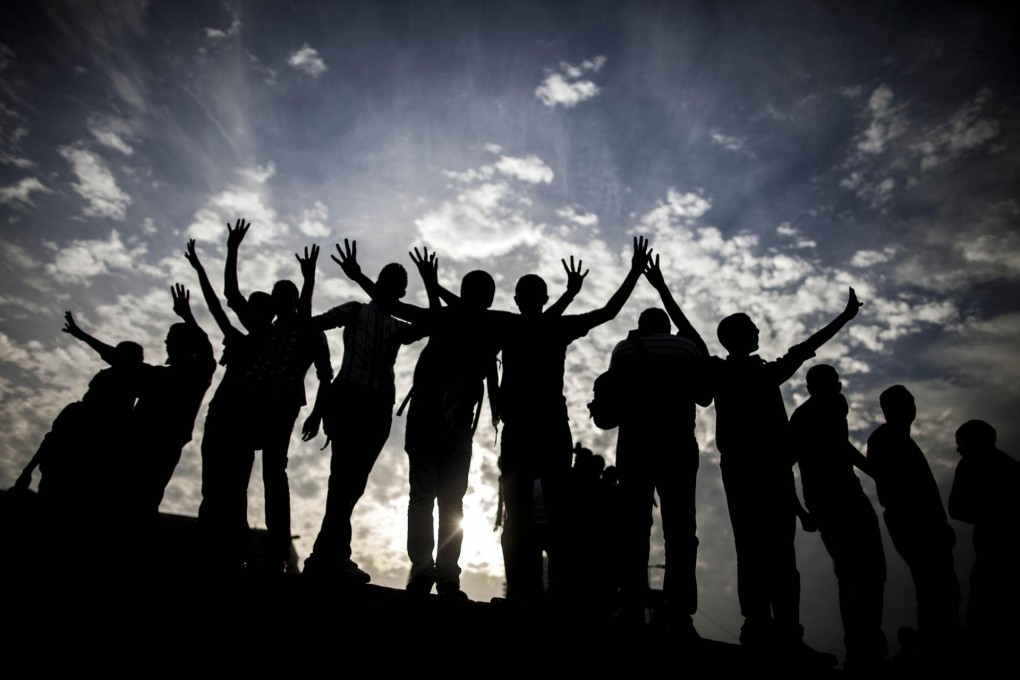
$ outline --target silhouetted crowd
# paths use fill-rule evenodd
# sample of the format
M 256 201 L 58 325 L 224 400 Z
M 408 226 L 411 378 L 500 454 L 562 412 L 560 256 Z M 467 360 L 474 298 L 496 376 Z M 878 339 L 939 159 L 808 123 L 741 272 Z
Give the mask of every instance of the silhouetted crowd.
M 409 478 L 407 592 L 467 599 L 460 581 L 463 507 L 475 433 L 487 389 L 493 424 L 501 425 L 499 518 L 506 574 L 506 606 L 562 606 L 627 625 L 644 626 L 650 606 L 649 559 L 654 506 L 660 511 L 666 560 L 656 620 L 682 643 L 698 639 L 691 616 L 697 611 L 696 409 L 715 403 L 717 449 L 736 550 L 741 645 L 754 654 L 826 668 L 836 659 L 805 646 L 800 618 L 800 580 L 794 546 L 796 523 L 819 533 L 835 569 L 849 670 L 881 669 L 889 653 L 882 620 L 886 563 L 877 515 L 854 468 L 874 478 L 889 535 L 910 570 L 916 588 L 917 630 L 900 631 L 905 654 L 934 666 L 953 662 L 963 643 L 1008 646 L 1017 627 L 1020 463 L 996 448 L 996 431 L 984 421 L 968 421 L 955 432 L 959 461 L 948 507 L 950 517 L 973 524 L 975 554 L 965 628 L 960 625 L 961 592 L 953 566 L 954 535 L 927 459 L 910 435 L 916 412 L 913 395 L 901 384 L 883 391 L 880 402 L 886 421 L 870 435 L 864 455 L 848 440 L 848 404 L 835 368 L 817 363 L 806 372 L 809 397 L 789 418 L 780 388 L 857 314 L 862 304 L 851 287 L 844 310 L 822 329 L 771 362 L 757 355 L 759 329 L 745 313 L 729 315 L 717 327 L 726 356 L 712 356 L 670 291 L 646 238 L 636 237 L 628 274 L 603 307 L 581 314 L 565 313 L 589 274 L 580 261 L 563 260 L 567 289 L 550 305 L 546 281 L 532 273 L 519 278 L 514 293 L 517 312 L 491 310 L 496 282 L 483 270 L 464 275 L 458 295 L 440 285 L 435 253 L 409 253 L 429 295 L 427 308 L 403 302 L 408 280 L 404 266 L 388 263 L 373 281 L 361 271 L 355 242 L 338 243 L 332 259 L 370 298 L 341 304 L 318 316 L 311 313 L 318 247 L 298 255 L 303 286 L 282 279 L 266 292 L 241 293 L 237 276 L 238 252 L 251 225 L 242 220 L 227 226 L 224 296 L 236 322 L 226 313 L 191 240 L 185 253 L 224 341 L 219 363 L 225 370 L 208 407 L 201 446 L 202 496 L 198 519 L 204 569 L 224 577 L 253 569 L 246 504 L 255 451 L 261 451 L 269 547 L 259 564 L 268 573 L 285 572 L 291 543 L 288 449 L 298 414 L 307 403 L 305 375 L 314 364 L 318 387 L 301 435 L 306 442 L 324 431 L 332 452 L 324 518 L 303 574 L 355 586 L 371 579 L 352 559 L 352 514 L 390 432 L 396 398 L 394 365 L 401 347 L 428 338 L 415 367 L 412 390 L 404 401 Z M 26 493 L 38 467 L 43 561 L 102 560 L 127 540 L 138 565 L 157 558 L 152 531 L 162 499 L 216 369 L 213 347 L 190 311 L 190 293 L 179 283 L 171 289 L 173 311 L 182 319 L 167 331 L 165 363 L 149 365 L 137 343 L 106 344 L 80 328 L 69 311 L 63 331 L 91 347 L 108 366 L 94 375 L 84 396 L 63 409 L 14 486 Z M 616 345 L 588 406 L 597 426 L 618 431 L 615 467 L 573 441 L 563 389 L 568 345 L 618 315 L 642 276 L 658 292 L 663 306 L 642 311 L 636 328 Z M 342 329 L 343 359 L 334 378 L 325 330 Z M 90 535 L 78 519 L 85 510 L 120 534 Z M 799 468 L 804 504 L 796 491 L 794 464 Z

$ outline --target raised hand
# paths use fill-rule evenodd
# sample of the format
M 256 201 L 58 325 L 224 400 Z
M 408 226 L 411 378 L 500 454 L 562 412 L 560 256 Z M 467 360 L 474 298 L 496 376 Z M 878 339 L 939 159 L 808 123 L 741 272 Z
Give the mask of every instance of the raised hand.
M 649 243 L 648 239 L 642 236 L 636 236 L 633 241 L 634 245 L 634 253 L 632 257 L 632 270 L 643 271 L 651 255 L 651 251 L 649 248 Z
M 192 318 L 192 313 L 190 307 L 190 292 L 183 285 L 178 283 L 171 286 L 171 293 L 173 304 L 173 311 L 182 318 L 187 319 Z
M 189 239 L 186 247 L 185 254 L 186 259 L 196 271 L 200 271 L 204 268 L 198 257 L 195 245 L 195 239 Z
M 304 248 L 304 258 L 299 254 L 294 254 L 299 264 L 303 278 L 307 279 L 314 276 L 316 264 L 319 253 L 319 247 L 314 243 L 309 250 L 308 246 Z
M 237 250 L 250 227 L 250 223 L 242 219 L 238 219 L 233 229 L 228 221 L 227 225 L 228 233 L 227 245 L 228 249 Z
M 660 290 L 666 286 L 661 270 L 659 262 L 659 255 L 657 254 L 653 258 L 649 256 L 646 262 L 645 268 L 643 272 L 646 278 L 649 282 L 656 290 Z
M 66 310 L 65 315 L 65 325 L 62 329 L 62 331 L 69 334 L 73 337 L 80 339 L 85 335 L 84 333 L 76 323 L 71 312 Z
M 433 282 L 438 280 L 437 269 L 438 271 L 438 262 L 435 252 L 429 253 L 427 247 L 423 247 L 423 253 L 419 253 L 418 249 L 416 246 L 413 252 L 408 253 L 412 261 L 417 268 L 422 279 L 427 283 Z
M 567 292 L 572 295 L 579 293 L 583 285 L 584 278 L 588 275 L 589 271 L 587 269 L 581 274 L 581 268 L 584 260 L 578 259 L 575 268 L 574 257 L 571 255 L 569 267 L 565 259 L 560 259 L 567 276 Z
M 331 259 L 340 266 L 345 275 L 353 280 L 361 275 L 361 269 L 356 259 L 357 253 L 356 241 L 349 241 L 345 238 L 343 249 L 339 243 L 336 244 L 337 255 L 331 255 Z
M 863 303 L 859 301 L 853 288 L 854 287 L 850 287 L 847 303 L 842 315 L 847 320 L 852 319 L 856 316 Z

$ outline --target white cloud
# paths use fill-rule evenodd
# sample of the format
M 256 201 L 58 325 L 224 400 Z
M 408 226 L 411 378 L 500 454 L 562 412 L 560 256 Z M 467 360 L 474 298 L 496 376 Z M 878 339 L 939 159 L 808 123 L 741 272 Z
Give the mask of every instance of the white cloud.
M 746 140 L 738 137 L 730 136 L 714 131 L 710 133 L 710 138 L 712 142 L 728 150 L 737 151 L 742 150 L 745 146 Z
M 880 181 L 869 179 L 864 172 L 855 170 L 851 174 L 840 181 L 840 186 L 852 191 L 860 198 L 870 203 L 873 207 L 878 208 L 891 201 L 896 184 L 895 180 L 890 177 L 885 178 Z
M 439 208 L 414 221 L 422 239 L 445 256 L 457 259 L 484 258 L 503 255 L 522 245 L 535 245 L 542 237 L 542 225 L 536 224 L 520 213 L 517 207 L 517 196 L 507 182 L 488 182 L 462 190 L 454 200 L 444 202 Z
M 259 184 L 263 184 L 270 178 L 275 175 L 276 168 L 274 162 L 270 161 L 266 165 L 262 166 L 256 164 L 252 167 L 238 170 L 239 173 Z
M 146 264 L 147 247 L 143 244 L 130 249 L 125 244 L 117 230 L 112 230 L 108 239 L 74 240 L 67 244 L 46 243 L 47 247 L 55 253 L 53 261 L 45 266 L 47 273 L 54 279 L 62 283 L 90 285 L 93 278 L 99 275 L 111 273 L 115 270 L 135 272 L 139 271 L 158 276 L 162 272 L 157 268 Z
M 241 21 L 239 15 L 235 14 L 230 26 L 225 30 L 207 27 L 205 30 L 206 37 L 212 40 L 221 40 L 238 35 L 241 28 Z
M 495 169 L 502 174 L 533 184 L 542 183 L 550 183 L 554 177 L 553 171 L 540 159 L 535 154 L 522 158 L 503 155 L 495 165 Z
M 59 148 L 60 153 L 71 165 L 78 180 L 71 185 L 79 195 L 86 199 L 88 203 L 84 211 L 85 215 L 116 220 L 125 220 L 127 206 L 132 202 L 130 196 L 119 188 L 113 175 L 100 157 L 92 152 L 81 148 L 66 146 Z
M 889 247 L 882 251 L 868 250 L 861 250 L 856 252 L 853 256 L 850 262 L 851 266 L 862 268 L 872 267 L 874 265 L 887 262 L 895 252 L 895 248 Z
M 1010 279 L 1020 278 L 1020 235 L 1014 232 L 1004 232 L 993 234 L 983 234 L 959 243 L 955 246 L 969 264 L 990 265 L 1000 276 Z
M 88 129 L 101 144 L 114 149 L 128 156 L 132 155 L 134 151 L 126 139 L 131 137 L 132 133 L 131 125 L 123 119 L 90 117 L 87 124 Z
M 503 255 L 518 247 L 536 244 L 542 237 L 544 227 L 523 214 L 522 207 L 532 204 L 525 187 L 551 183 L 556 174 L 537 156 L 517 157 L 503 154 L 501 147 L 490 143 L 485 150 L 500 156 L 497 162 L 459 172 L 447 170 L 444 174 L 460 184 L 456 197 L 415 221 L 419 234 L 431 246 L 454 259 L 479 258 Z
M 927 171 L 942 167 L 968 152 L 986 145 L 998 136 L 1000 131 L 999 121 L 988 117 L 981 117 L 982 109 L 990 97 L 988 90 L 982 90 L 975 99 L 965 105 L 945 122 L 929 130 L 923 135 L 924 139 L 912 146 L 913 151 L 921 157 L 921 169 Z
M 316 201 L 311 208 L 303 210 L 297 225 L 299 231 L 305 235 L 314 238 L 323 238 L 327 237 L 331 234 L 331 230 L 324 222 L 329 216 L 328 207 L 320 201 Z
M 573 206 L 569 206 L 557 210 L 556 214 L 561 217 L 577 225 L 585 227 L 593 227 L 598 225 L 598 217 L 595 213 L 580 212 Z
M 31 198 L 31 192 L 49 193 L 51 191 L 37 179 L 33 177 L 24 178 L 12 186 L 0 187 L 0 204 L 11 204 L 18 202 L 27 205 L 33 205 Z
M 0 164 L 11 165 L 23 169 L 27 169 L 32 167 L 35 165 L 31 160 L 5 152 L 0 152 Z
M 267 203 L 261 187 L 234 186 L 210 198 L 206 205 L 196 211 L 191 224 L 187 227 L 187 235 L 199 241 L 217 243 L 225 243 L 227 233 L 225 224 L 234 224 L 237 219 L 242 218 L 250 222 L 252 226 L 244 242 L 259 245 L 277 242 L 291 230 L 288 224 L 280 220 L 275 209 Z
M 817 247 L 817 243 L 813 240 L 802 237 L 800 230 L 794 227 L 788 222 L 783 222 L 775 229 L 778 235 L 796 239 L 793 245 L 794 248 L 801 249 L 812 249 Z
M 878 154 L 883 152 L 890 141 L 899 136 L 906 130 L 906 120 L 902 113 L 902 108 L 893 104 L 893 93 L 890 87 L 884 84 L 876 88 L 869 99 L 868 106 L 870 122 L 856 148 L 861 152 L 871 154 Z
M 564 62 L 560 64 L 559 71 L 551 72 L 541 84 L 534 91 L 535 96 L 545 105 L 549 107 L 563 106 L 565 108 L 572 108 L 581 102 L 596 96 L 600 91 L 599 87 L 592 81 L 583 78 L 586 73 L 594 73 L 599 71 L 607 61 L 604 56 L 598 56 L 592 59 L 587 60 L 576 66 Z
M 327 66 L 315 48 L 311 48 L 307 43 L 289 57 L 288 64 L 314 78 L 318 78 L 327 70 Z

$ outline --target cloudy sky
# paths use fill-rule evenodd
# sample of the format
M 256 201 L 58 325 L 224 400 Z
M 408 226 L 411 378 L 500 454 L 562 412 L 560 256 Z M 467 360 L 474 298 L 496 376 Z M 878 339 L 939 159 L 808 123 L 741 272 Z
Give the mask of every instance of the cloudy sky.
M 917 396 L 915 434 L 947 496 L 956 462 L 952 431 L 968 418 L 985 418 L 998 428 L 1003 450 L 1020 453 L 1018 335 L 1020 262 L 1015 21 L 1003 12 L 938 2 L 921 12 L 896 2 L 580 3 L 270 2 L 215 3 L 7 2 L 0 11 L 0 344 L 0 487 L 10 486 L 63 405 L 80 397 L 101 361 L 60 330 L 63 310 L 74 310 L 82 326 L 108 341 L 139 340 L 151 362 L 163 361 L 172 281 L 198 287 L 181 253 L 191 236 L 214 277 L 222 270 L 226 221 L 242 216 L 254 222 L 240 261 L 242 290 L 268 289 L 278 278 L 300 278 L 292 254 L 308 244 L 354 237 L 369 275 L 421 243 L 437 249 L 447 285 L 471 269 L 486 268 L 498 279 L 497 308 L 512 308 L 512 285 L 522 273 L 538 272 L 558 291 L 565 280 L 558 259 L 573 254 L 593 270 L 572 311 L 599 307 L 624 277 L 633 234 L 649 235 L 676 296 L 716 353 L 715 326 L 724 315 L 745 310 L 762 327 L 762 355 L 775 358 L 839 313 L 851 284 L 866 304 L 859 317 L 818 355 L 842 374 L 855 442 L 862 443 L 881 419 L 876 396 L 889 385 L 903 383 Z M 714 411 L 699 410 L 700 612 L 695 621 L 703 635 L 729 641 L 739 628 L 733 547 L 714 449 Z M 379 584 L 400 586 L 406 576 L 406 470 L 399 417 L 356 516 L 355 557 Z M 493 430 L 484 418 L 476 442 L 465 521 L 464 588 L 477 600 L 500 593 L 503 570 L 493 521 L 496 473 Z M 619 319 L 574 344 L 567 357 L 567 386 L 574 437 L 612 461 L 616 435 L 590 426 L 584 406 L 613 346 L 657 298 L 643 282 Z M 837 654 L 842 651 L 834 577 L 817 535 L 799 535 L 807 641 Z M 290 470 L 298 551 L 307 554 L 321 518 L 329 465 L 317 445 L 292 442 Z M 165 512 L 197 513 L 203 412 L 163 503 Z M 886 632 L 913 623 L 912 589 L 906 567 L 889 545 Z M 362 296 L 325 257 L 319 265 L 316 311 Z M 419 346 L 398 359 L 398 394 L 406 393 Z M 969 530 L 958 524 L 958 574 L 970 572 Z M 263 527 L 261 484 L 253 474 L 249 515 Z M 801 371 L 785 391 L 790 409 L 806 397 Z M 204 306 L 195 304 L 200 323 L 220 341 Z M 338 333 L 330 337 L 335 367 L 343 351 Z M 412 280 L 409 297 L 424 301 L 420 282 Z

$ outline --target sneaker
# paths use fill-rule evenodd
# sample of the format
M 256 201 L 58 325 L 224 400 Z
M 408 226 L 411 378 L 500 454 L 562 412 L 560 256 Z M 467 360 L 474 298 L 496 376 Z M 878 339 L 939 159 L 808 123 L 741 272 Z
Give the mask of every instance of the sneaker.
M 411 576 L 405 588 L 407 592 L 424 595 L 430 593 L 435 582 L 434 578 L 427 573 L 423 572 Z

